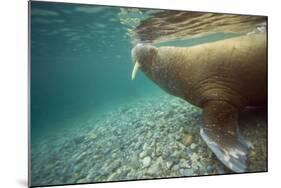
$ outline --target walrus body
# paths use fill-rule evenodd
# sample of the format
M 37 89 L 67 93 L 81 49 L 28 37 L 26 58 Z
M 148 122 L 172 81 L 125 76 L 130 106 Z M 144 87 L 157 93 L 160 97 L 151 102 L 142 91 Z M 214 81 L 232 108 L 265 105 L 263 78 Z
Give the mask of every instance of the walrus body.
M 239 113 L 245 106 L 259 106 L 266 105 L 267 101 L 267 48 L 266 33 L 239 37 L 185 48 L 177 47 L 161 47 L 157 48 L 150 45 L 139 44 L 133 48 L 132 53 L 133 59 L 145 74 L 158 85 L 170 94 L 177 96 L 203 109 L 203 115 L 204 127 L 201 128 L 200 133 L 203 139 L 219 159 L 229 168 L 236 172 L 244 172 L 246 169 L 247 154 L 250 144 L 241 137 L 238 130 L 239 118 Z M 134 77 L 137 70 L 134 70 Z

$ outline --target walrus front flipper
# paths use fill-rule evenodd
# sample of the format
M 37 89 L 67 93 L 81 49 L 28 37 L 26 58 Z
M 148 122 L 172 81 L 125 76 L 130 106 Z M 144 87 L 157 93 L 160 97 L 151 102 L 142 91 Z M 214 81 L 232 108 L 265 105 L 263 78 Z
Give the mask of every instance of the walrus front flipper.
M 240 135 L 238 131 L 238 118 L 239 110 L 235 107 L 227 102 L 221 101 L 209 101 L 204 105 L 203 110 L 203 115 L 204 127 L 201 127 L 200 134 L 203 139 L 221 162 L 234 172 L 245 172 L 247 166 L 246 164 L 249 145 Z

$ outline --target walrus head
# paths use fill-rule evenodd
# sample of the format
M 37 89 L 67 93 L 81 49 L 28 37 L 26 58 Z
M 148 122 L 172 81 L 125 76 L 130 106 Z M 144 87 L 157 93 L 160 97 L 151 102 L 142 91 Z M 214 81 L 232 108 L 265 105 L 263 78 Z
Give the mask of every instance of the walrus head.
M 142 71 L 148 75 L 150 75 L 151 71 L 151 66 L 153 62 L 153 58 L 156 56 L 157 52 L 157 48 L 151 45 L 147 44 L 140 44 L 142 43 L 138 44 L 132 49 L 131 54 L 132 52 L 133 63 L 135 63 L 134 66 L 131 77 L 133 81 L 135 78 L 136 74 L 140 67 L 142 70 Z
M 175 78 L 175 74 L 171 67 L 173 67 L 172 63 L 175 63 L 168 58 L 167 60 L 164 56 L 163 58 L 163 53 L 161 54 L 161 50 L 163 52 L 163 48 L 158 48 L 149 44 L 138 44 L 131 50 L 133 62 L 134 64 L 135 62 L 131 77 L 133 81 L 134 80 L 137 72 L 140 68 L 144 74 L 148 77 L 160 87 L 167 92 L 172 95 L 175 95 L 180 97 L 184 96 L 180 89 L 179 84 Z

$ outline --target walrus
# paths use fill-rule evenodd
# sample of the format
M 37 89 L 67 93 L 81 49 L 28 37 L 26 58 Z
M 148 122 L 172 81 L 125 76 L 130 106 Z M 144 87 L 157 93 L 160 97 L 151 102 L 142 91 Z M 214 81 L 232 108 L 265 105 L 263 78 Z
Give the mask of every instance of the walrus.
M 132 50 L 132 54 L 133 62 L 135 62 L 132 74 L 132 79 L 134 79 L 139 68 L 153 81 L 164 90 L 170 94 L 179 97 L 196 106 L 202 108 L 202 117 L 204 126 L 200 128 L 200 135 L 220 161 L 230 169 L 235 172 L 245 172 L 247 168 L 247 156 L 249 148 L 252 147 L 251 143 L 244 139 L 239 132 L 239 112 L 248 106 L 265 106 L 267 103 L 267 38 L 265 33 L 260 34 L 246 35 L 238 37 L 207 43 L 189 47 L 155 47 L 149 44 L 137 44 Z

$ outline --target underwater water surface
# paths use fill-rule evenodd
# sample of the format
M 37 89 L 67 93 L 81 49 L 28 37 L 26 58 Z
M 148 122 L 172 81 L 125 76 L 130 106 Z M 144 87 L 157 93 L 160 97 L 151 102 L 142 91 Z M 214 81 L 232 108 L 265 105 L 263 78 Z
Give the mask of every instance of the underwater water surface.
M 173 13 L 166 15 L 160 10 L 141 9 L 58 3 L 31 2 L 30 17 L 30 74 L 31 153 L 31 186 L 98 182 L 202 175 L 231 173 L 216 158 L 201 139 L 198 133 L 201 122 L 201 110 L 182 100 L 167 94 L 139 71 L 136 80 L 131 81 L 131 73 L 133 65 L 131 57 L 131 50 L 137 42 L 148 42 L 158 46 L 189 46 L 239 36 L 256 30 L 252 27 L 241 27 L 241 31 L 225 32 L 223 27 L 219 30 L 213 30 L 205 35 L 192 38 L 180 31 L 187 27 L 175 27 L 173 32 L 167 33 L 171 28 L 163 28 L 152 38 L 150 27 L 155 21 L 160 25 L 168 22 L 161 22 Z M 252 142 L 257 149 L 250 153 L 249 171 L 265 171 L 267 167 L 267 118 L 261 110 L 244 117 L 243 123 L 250 126 L 243 126 L 243 132 Z M 263 20 L 257 18 L 243 23 L 250 25 L 263 24 Z M 168 23 L 183 26 L 180 19 L 171 20 Z M 236 22 L 230 22 L 232 26 Z

